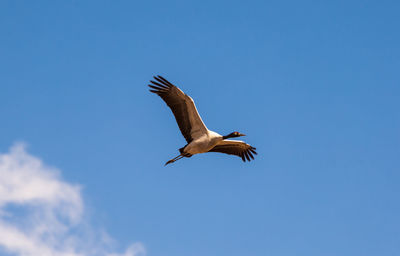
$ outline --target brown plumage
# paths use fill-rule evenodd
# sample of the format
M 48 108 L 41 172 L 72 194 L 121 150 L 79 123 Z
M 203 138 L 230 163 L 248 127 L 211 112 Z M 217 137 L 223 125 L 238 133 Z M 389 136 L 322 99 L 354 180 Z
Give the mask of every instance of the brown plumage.
M 197 135 L 199 133 L 205 132 L 207 128 L 202 121 L 200 116 L 198 113 L 192 98 L 184 93 L 178 88 L 161 76 L 154 76 L 155 81 L 149 81 L 153 83 L 148 86 L 152 88 L 150 91 L 160 96 L 166 103 L 172 111 L 175 117 L 177 123 L 182 134 L 189 144 Z M 196 127 L 196 129 L 192 128 Z
M 234 155 L 241 157 L 243 161 L 249 161 L 254 158 L 253 154 L 257 155 L 256 151 L 256 148 L 249 145 L 242 141 L 228 140 L 222 140 L 221 142 L 209 151 L 210 152 L 218 152 L 227 154 Z

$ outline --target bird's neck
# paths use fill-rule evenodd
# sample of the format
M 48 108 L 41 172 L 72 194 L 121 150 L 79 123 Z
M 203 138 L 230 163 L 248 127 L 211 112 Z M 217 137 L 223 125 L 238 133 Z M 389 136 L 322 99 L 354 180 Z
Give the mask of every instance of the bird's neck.
M 223 138 L 224 140 L 230 138 L 234 137 L 230 134 L 229 134 L 225 136 L 223 136 Z

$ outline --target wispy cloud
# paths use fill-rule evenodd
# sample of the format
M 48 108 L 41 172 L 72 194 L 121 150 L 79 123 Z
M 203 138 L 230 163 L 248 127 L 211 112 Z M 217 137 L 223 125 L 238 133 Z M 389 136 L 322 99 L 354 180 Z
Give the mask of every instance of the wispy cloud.
M 137 256 L 146 254 L 144 248 L 140 243 L 135 243 L 128 247 L 126 251 L 122 253 L 112 252 L 113 241 L 107 233 L 91 226 L 85 212 L 85 207 L 80 186 L 63 181 L 59 170 L 45 165 L 40 159 L 27 153 L 23 144 L 19 143 L 14 145 L 8 153 L 0 154 L 0 248 L 11 255 L 28 256 Z

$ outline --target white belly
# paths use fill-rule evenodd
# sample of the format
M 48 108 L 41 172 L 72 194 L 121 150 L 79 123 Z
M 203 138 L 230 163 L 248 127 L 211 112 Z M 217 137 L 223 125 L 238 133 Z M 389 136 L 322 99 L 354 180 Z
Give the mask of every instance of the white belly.
M 209 134 L 207 134 L 195 140 L 194 140 L 185 147 L 184 152 L 187 153 L 194 155 L 195 154 L 203 153 L 207 152 L 211 149 L 216 145 L 223 139 L 222 136 L 214 132 L 209 131 Z

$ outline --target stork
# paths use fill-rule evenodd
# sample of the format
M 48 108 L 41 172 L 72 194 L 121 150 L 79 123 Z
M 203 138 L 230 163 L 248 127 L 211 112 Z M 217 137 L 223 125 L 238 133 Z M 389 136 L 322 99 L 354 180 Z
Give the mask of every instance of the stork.
M 245 135 L 236 131 L 224 136 L 208 129 L 203 122 L 195 106 L 193 99 L 177 87 L 161 76 L 154 76 L 155 81 L 151 80 L 151 84 L 147 85 L 151 88 L 150 92 L 154 93 L 161 97 L 172 111 L 181 132 L 187 142 L 185 146 L 179 149 L 180 154 L 176 157 L 166 162 L 165 165 L 172 163 L 184 157 L 190 157 L 196 154 L 210 152 L 217 152 L 239 156 L 244 161 L 249 161 L 254 158 L 253 154 L 257 154 L 255 150 L 257 149 L 242 141 L 236 140 L 227 140 L 230 138 L 240 137 Z

